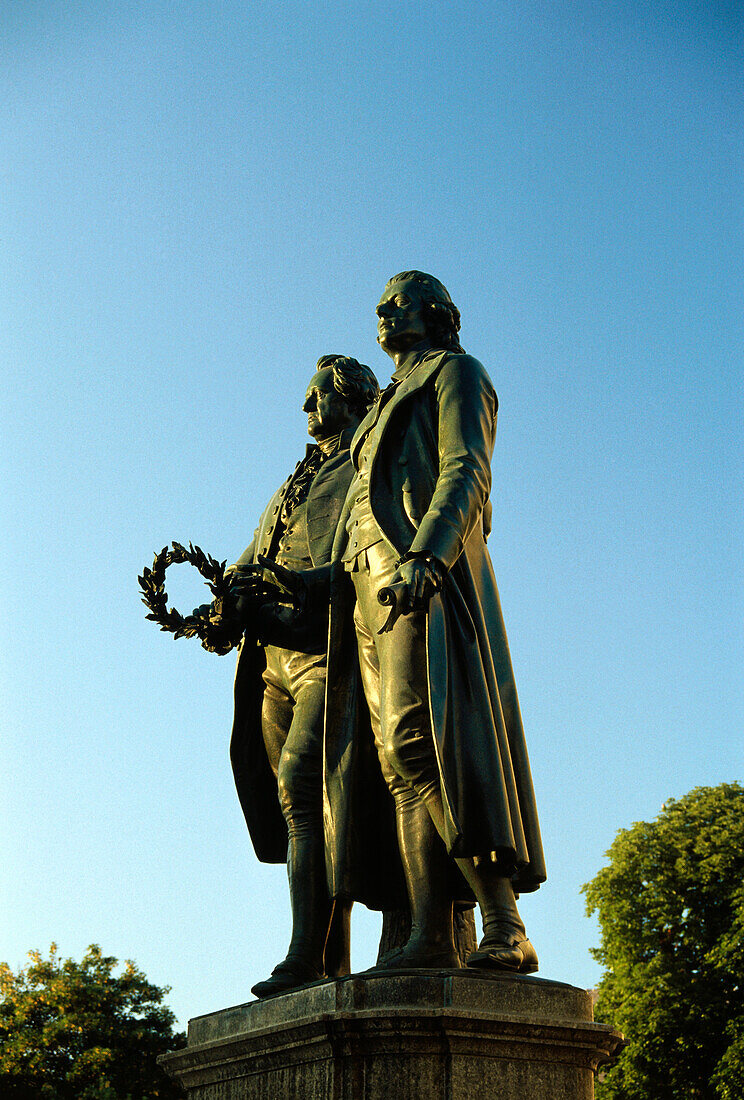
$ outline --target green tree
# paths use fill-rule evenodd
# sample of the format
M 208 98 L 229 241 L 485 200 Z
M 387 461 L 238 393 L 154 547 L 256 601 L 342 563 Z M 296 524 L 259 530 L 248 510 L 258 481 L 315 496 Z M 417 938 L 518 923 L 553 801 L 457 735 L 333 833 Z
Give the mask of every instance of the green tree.
M 744 789 L 736 783 L 695 789 L 679 800 L 669 800 L 653 822 L 639 822 L 619 832 L 608 853 L 609 862 L 585 888 L 588 914 L 598 913 L 602 945 L 592 953 L 606 969 L 599 987 L 596 1019 L 617 1025 L 626 1035 L 628 1046 L 597 1086 L 597 1100 L 740 1100 L 744 1093 Z
M 14 974 L 7 963 L 0 963 L 0 1095 L 8 1100 L 174 1100 L 185 1094 L 156 1064 L 157 1055 L 185 1044 L 183 1034 L 173 1032 L 174 1014 L 162 1002 L 168 990 L 151 984 L 133 962 L 126 961 L 121 974 L 116 974 L 118 959 L 104 956 L 97 945 L 90 946 L 81 963 L 59 957 L 54 943 L 46 960 L 37 951 L 29 952 L 30 965 Z

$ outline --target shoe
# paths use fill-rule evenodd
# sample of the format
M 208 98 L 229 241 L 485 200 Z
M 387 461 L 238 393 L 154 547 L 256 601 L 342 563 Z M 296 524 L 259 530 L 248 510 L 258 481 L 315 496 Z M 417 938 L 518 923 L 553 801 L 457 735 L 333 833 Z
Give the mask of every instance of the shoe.
M 367 973 L 372 973 L 402 969 L 461 969 L 460 959 L 453 947 L 432 951 L 409 949 L 404 946 L 388 953 L 380 959 L 376 965 Z
M 484 937 L 477 950 L 468 957 L 467 966 L 473 968 L 503 970 L 514 973 L 527 974 L 535 973 L 538 969 L 538 960 L 536 952 L 530 940 L 508 930 L 495 930 Z
M 322 979 L 324 975 L 313 966 L 301 959 L 288 957 L 274 968 L 270 977 L 264 981 L 258 983 L 252 987 L 252 993 L 259 999 L 296 989 Z

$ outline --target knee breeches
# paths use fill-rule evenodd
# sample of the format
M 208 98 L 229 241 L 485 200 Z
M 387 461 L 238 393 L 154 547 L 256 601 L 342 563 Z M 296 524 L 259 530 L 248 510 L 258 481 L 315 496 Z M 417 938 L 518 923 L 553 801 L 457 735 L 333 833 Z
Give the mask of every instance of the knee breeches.
M 262 713 L 263 737 L 270 765 L 276 777 L 281 808 L 291 834 L 308 827 L 319 828 L 322 821 L 322 745 L 326 674 L 326 654 L 307 654 L 266 646 L 266 669 L 263 676 L 265 686 Z
M 440 781 L 430 722 L 426 649 L 426 615 L 422 612 L 399 617 L 391 631 L 379 635 L 380 627 L 387 617 L 387 610 L 377 601 L 377 593 L 390 579 L 395 569 L 393 554 L 378 543 L 360 556 L 351 575 L 356 591 L 357 602 L 354 617 L 363 682 L 382 770 L 387 783 L 398 803 L 440 791 Z

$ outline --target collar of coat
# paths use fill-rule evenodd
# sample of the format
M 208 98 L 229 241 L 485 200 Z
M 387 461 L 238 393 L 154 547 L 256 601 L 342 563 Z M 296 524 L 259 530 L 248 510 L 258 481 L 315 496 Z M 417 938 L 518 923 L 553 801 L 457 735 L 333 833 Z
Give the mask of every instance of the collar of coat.
M 350 447 L 351 442 L 355 433 L 356 429 L 351 427 L 346 429 L 338 435 L 326 440 L 321 444 L 317 443 L 307 443 L 305 457 L 306 458 L 310 457 L 319 448 L 324 454 L 327 459 Z
M 355 464 L 360 447 L 366 436 L 373 431 L 377 438 L 382 434 L 393 410 L 405 399 L 423 387 L 436 372 L 445 358 L 452 353 L 447 350 L 432 349 L 420 359 L 397 385 L 393 394 L 381 409 L 379 400 L 372 407 L 357 429 L 351 442 L 350 455 Z

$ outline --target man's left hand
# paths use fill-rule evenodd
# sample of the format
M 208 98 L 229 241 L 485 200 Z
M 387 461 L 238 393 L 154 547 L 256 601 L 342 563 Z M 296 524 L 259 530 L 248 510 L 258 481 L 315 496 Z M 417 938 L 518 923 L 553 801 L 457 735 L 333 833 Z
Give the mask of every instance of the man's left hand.
M 414 557 L 399 564 L 389 583 L 390 587 L 398 589 L 397 607 L 400 614 L 405 614 L 426 610 L 430 599 L 441 587 L 441 578 L 432 561 L 422 557 Z

